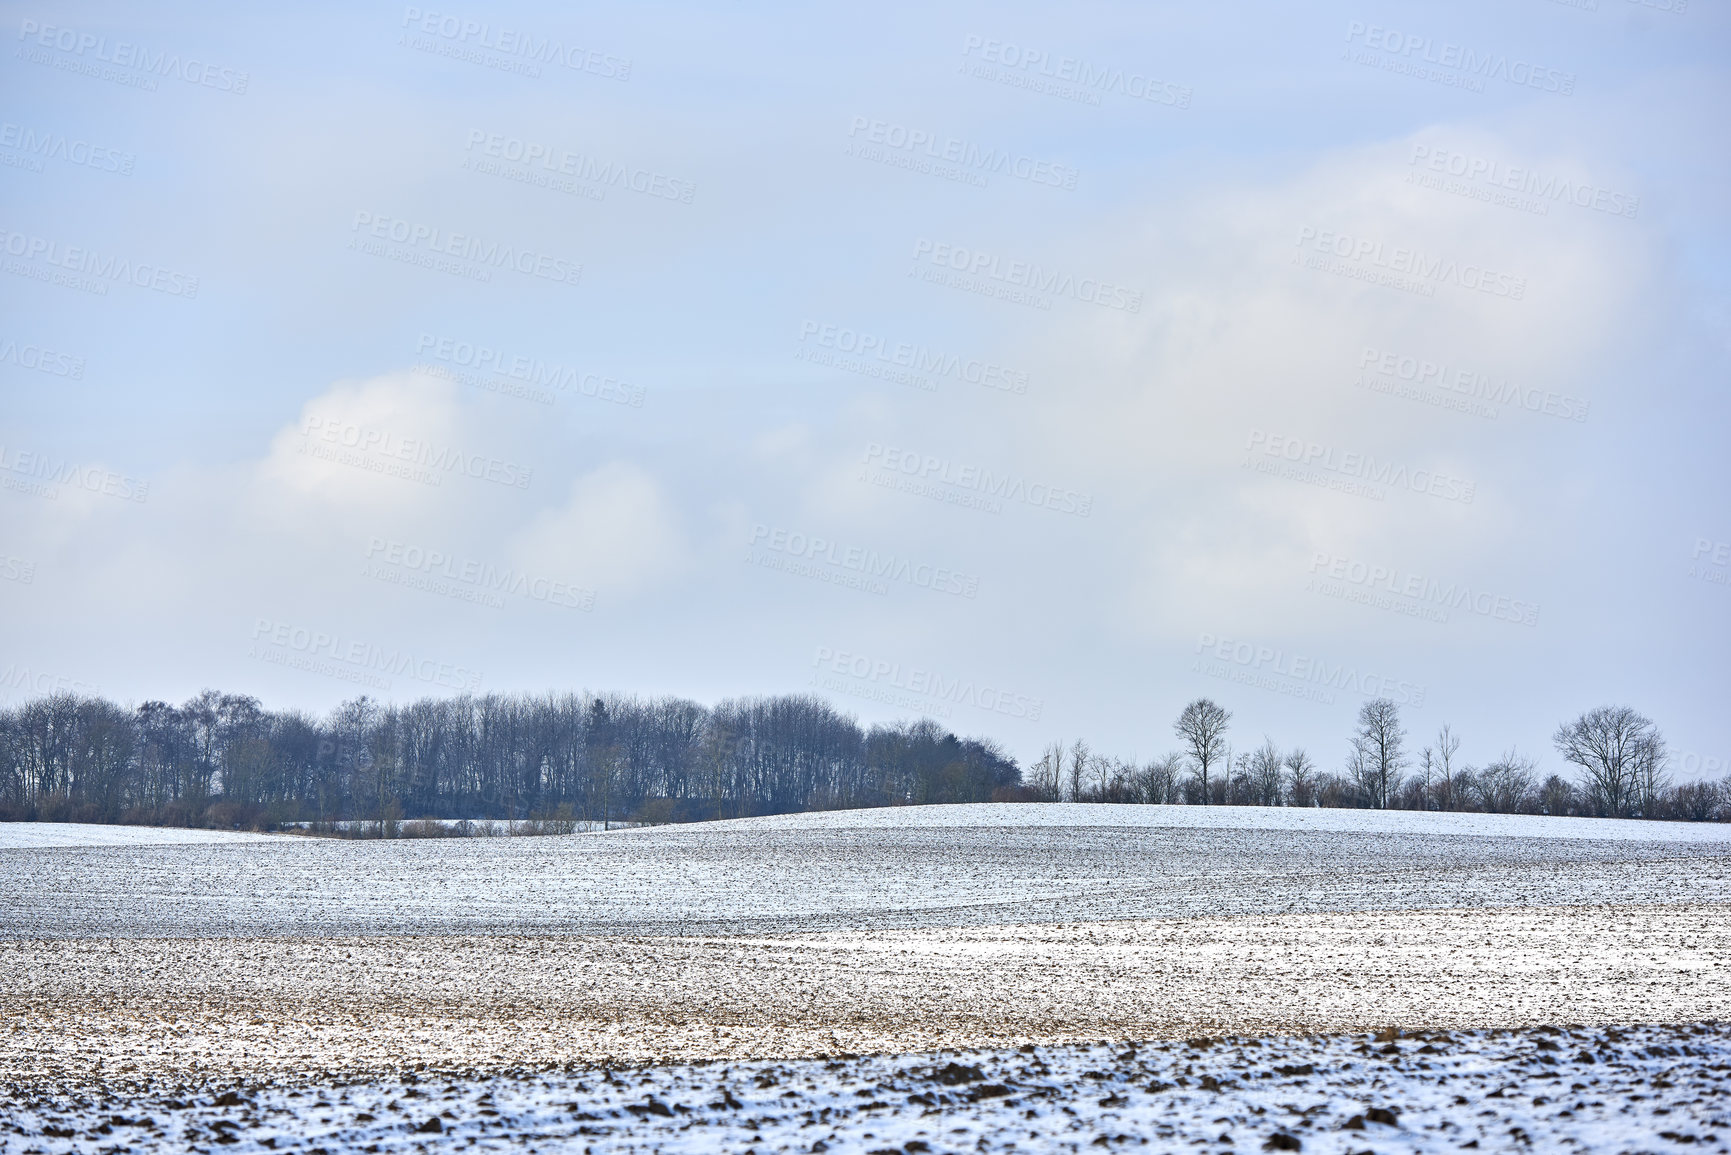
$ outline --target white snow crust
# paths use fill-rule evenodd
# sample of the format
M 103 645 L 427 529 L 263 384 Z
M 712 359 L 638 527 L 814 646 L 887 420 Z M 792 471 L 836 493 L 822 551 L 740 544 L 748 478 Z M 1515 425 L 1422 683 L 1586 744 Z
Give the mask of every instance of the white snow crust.
M 0 850 L 90 847 L 133 847 L 211 845 L 230 845 L 278 840 L 282 836 L 256 833 L 127 825 L 45 822 L 0 822 Z
M 0 1153 L 290 1151 L 308 1155 L 476 1150 L 846 1152 L 888 1155 L 1139 1147 L 1212 1151 L 1726 1151 L 1731 999 L 1731 850 L 1725 827 L 1502 816 L 1227 808 L 999 805 L 835 812 L 562 837 L 365 841 L 51 824 L 0 826 Z M 1395 1042 L 1330 1034 L 1384 1023 L 1416 1032 Z M 1621 1031 L 1605 1023 L 1685 1023 Z
M 1178 1041 L 643 1068 L 524 1071 L 484 1078 L 428 1073 L 359 1083 L 313 1080 L 265 1087 L 212 1083 L 184 1092 L 14 1087 L 0 1102 L 0 1120 L 23 1149 L 55 1155 L 94 1150 L 347 1153 L 495 1151 L 848 1153 L 918 1155 L 971 1151 L 1294 1150 L 1320 1155 L 1372 1152 L 1546 1151 L 1724 1151 L 1731 1134 L 1731 1028 L 1700 1026 L 1338 1036 L 1198 1039 Z
M 822 930 L 1100 921 L 1232 914 L 1619 903 L 1731 903 L 1731 843 L 1710 840 L 1722 827 L 1609 821 L 1579 828 L 1615 834 L 1604 839 L 1458 833 L 1459 820 L 1497 816 L 1154 807 L 995 805 L 838 812 L 553 837 L 354 841 L 290 836 L 230 836 L 180 843 L 0 849 L 0 939 L 171 935 L 618 934 L 759 934 Z M 1154 825 L 1158 822 L 1215 821 L 1273 823 L 1274 827 Z M 1357 823 L 1349 830 L 1307 829 L 1293 823 Z M 155 836 L 143 828 L 105 828 L 126 839 Z M 1651 826 L 1665 837 L 1641 842 L 1626 836 Z M 1515 817 L 1503 825 L 1515 832 L 1538 820 Z
M 1731 1019 L 1731 922 L 1724 906 L 1660 905 L 1302 914 L 747 936 L 462 936 L 0 940 L 0 1084 L 48 1078 L 114 1078 L 120 1073 L 277 1078 L 315 1070 L 366 1077 L 427 1067 L 492 1071 L 545 1062 L 634 1063 L 783 1058 L 849 1051 L 863 1054 L 1230 1034 L 1326 1034 L 1396 1025 L 1427 1030 Z
M 1700 823 L 1530 815 L 1317 808 L 1051 803 L 1002 804 L 975 803 L 815 812 L 732 820 L 722 824 L 742 829 L 786 830 L 915 829 L 987 827 L 1126 827 L 1180 830 L 1230 830 L 1377 834 L 1684 843 L 1731 843 L 1731 823 Z

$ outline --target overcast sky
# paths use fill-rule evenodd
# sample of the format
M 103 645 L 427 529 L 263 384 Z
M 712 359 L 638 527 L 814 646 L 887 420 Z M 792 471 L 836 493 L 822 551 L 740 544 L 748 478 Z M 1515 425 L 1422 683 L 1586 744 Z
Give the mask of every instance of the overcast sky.
M 1584 708 L 1628 703 L 1661 723 L 1683 778 L 1724 771 L 1731 756 L 1731 465 L 1728 88 L 1731 17 L 1703 0 L 1519 0 L 1473 5 L 1315 4 L 860 5 L 851 13 L 759 4 L 369 6 L 7 5 L 0 111 L 0 413 L 0 702 L 62 687 L 134 702 L 217 687 L 320 712 L 348 697 L 583 689 L 717 698 L 812 690 L 868 721 L 929 716 L 1028 758 L 1056 738 L 1142 759 L 1165 752 L 1183 702 L 1206 694 L 1234 711 L 1234 741 L 1303 745 L 1334 770 L 1365 698 L 1394 697 L 1418 742 L 1449 721 L 1475 763 L 1513 747 L 1558 770 L 1550 732 Z

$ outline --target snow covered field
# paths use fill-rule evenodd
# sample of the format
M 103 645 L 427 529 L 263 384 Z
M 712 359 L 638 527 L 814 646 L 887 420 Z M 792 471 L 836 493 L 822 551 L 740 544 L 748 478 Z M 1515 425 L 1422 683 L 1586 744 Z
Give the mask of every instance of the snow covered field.
M 489 1070 L 547 1062 L 646 1062 L 904 1051 L 1222 1034 L 1335 1032 L 1397 1025 L 1428 1029 L 1731 1019 L 1731 922 L 1724 907 L 1670 905 L 1303 914 L 741 936 L 471 936 L 266 939 L 139 939 L 0 942 L 0 1079 L 279 1076 L 310 1070 L 364 1077 L 430 1064 L 446 1070 Z
M 1050 803 L 1004 805 L 977 803 L 918 807 L 835 811 L 762 817 L 709 825 L 720 827 L 734 825 L 760 830 L 783 829 L 820 830 L 996 827 L 1132 827 L 1183 830 L 1246 830 L 1442 836 L 1456 835 L 1529 839 L 1549 838 L 1650 842 L 1731 843 L 1731 824 L 1560 817 L 1530 815 L 1245 806 L 1210 807 L 1159 805 Z
M 960 828 L 1072 827 L 1127 827 L 1184 830 L 1243 830 L 1567 839 L 1609 841 L 1705 843 L 1731 842 L 1731 825 L 1520 815 L 1262 807 L 1209 807 L 1052 803 L 1044 804 L 970 804 L 817 812 L 704 823 L 703 830 L 735 829 L 764 832 Z M 58 846 L 137 845 L 268 840 L 271 835 L 171 828 L 72 823 L 0 822 L 0 849 Z M 472 824 L 489 822 L 502 833 L 510 833 L 510 823 L 475 818 Z M 452 828 L 463 819 L 416 819 Z M 601 832 L 600 822 L 578 823 L 583 833 Z M 336 822 L 334 828 L 360 828 L 371 823 Z M 613 822 L 613 831 L 640 827 L 637 823 Z
M 361 841 L 116 828 L 0 827 L 0 1150 L 175 1149 L 233 1142 L 324 1152 L 539 1142 L 591 1148 L 927 1151 L 1153 1143 L 1260 1144 L 1278 1131 L 1317 1151 L 1537 1146 L 1645 1150 L 1724 1144 L 1722 1077 L 1731 1048 L 1721 1027 L 1616 1035 L 1615 1024 L 1731 1021 L 1731 846 L 1725 827 L 1490 816 L 1147 807 L 971 806 L 802 815 L 563 837 Z M 1393 1026 L 1432 1036 L 1395 1054 L 1301 1037 Z M 1552 1053 L 1542 1032 L 1490 1037 L 1461 1031 L 1584 1024 Z M 1192 1055 L 1169 1041 L 1225 1034 L 1263 1039 Z M 982 1072 L 947 1084 L 928 1073 L 952 1063 Z M 654 1064 L 617 1081 L 596 1066 Z M 449 1109 L 439 1132 L 407 1130 Z
M 263 841 L 0 849 L 0 937 L 345 934 L 763 934 L 818 930 L 1072 922 L 1207 915 L 1648 902 L 1731 903 L 1731 826 L 1388 812 L 1113 806 L 1003 805 L 910 808 L 801 815 L 562 837 L 347 842 L 274 835 Z
M 539 828 L 545 824 L 531 820 L 512 820 L 444 818 L 403 820 L 399 825 L 406 828 L 428 825 L 465 836 L 484 837 L 515 836 L 544 836 Z M 345 820 L 326 823 L 302 822 L 287 824 L 292 831 L 312 832 L 319 827 L 325 827 L 332 831 L 345 833 L 354 832 L 369 836 L 376 831 L 378 823 L 373 821 Z M 571 821 L 569 833 L 589 833 L 637 828 L 642 823 L 614 821 L 607 823 L 596 821 Z M 4 845 L 4 834 L 0 832 L 0 845 Z M 404 833 L 407 838 L 415 835 Z
M 859 1152 L 888 1155 L 973 1151 L 1121 1149 L 1289 1150 L 1334 1155 L 1363 1151 L 1724 1151 L 1731 1138 L 1731 1029 L 1718 1027 L 1582 1029 L 1331 1037 L 1199 1038 L 1166 1042 L 682 1066 L 518 1071 L 476 1079 L 409 1074 L 356 1085 L 313 1080 L 262 1087 L 226 1083 L 141 1093 L 15 1086 L 1 1103 L 0 1144 L 56 1155 L 95 1149 L 142 1152 L 189 1150 L 436 1153 L 472 1150 Z
M 264 834 L 158 827 L 76 823 L 0 822 L 0 850 L 112 846 L 135 847 L 181 845 L 230 845 L 271 840 L 280 836 Z

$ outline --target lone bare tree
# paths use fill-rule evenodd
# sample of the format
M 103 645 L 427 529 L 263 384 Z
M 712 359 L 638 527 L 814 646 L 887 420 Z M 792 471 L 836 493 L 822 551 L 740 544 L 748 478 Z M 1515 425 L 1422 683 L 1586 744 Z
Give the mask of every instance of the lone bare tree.
M 1287 775 L 1286 786 L 1289 805 L 1296 807 L 1311 807 L 1317 805 L 1318 779 L 1315 764 L 1302 748 L 1297 748 L 1288 754 L 1285 760 Z
M 1186 745 L 1200 783 L 1203 805 L 1212 802 L 1210 776 L 1214 767 L 1227 761 L 1229 756 L 1224 736 L 1231 718 L 1231 713 L 1208 699 L 1202 698 L 1190 703 L 1184 708 L 1175 724 L 1175 733 Z
M 1072 744 L 1070 752 L 1070 761 L 1067 774 L 1068 778 L 1068 795 L 1070 802 L 1083 802 L 1084 788 L 1084 778 L 1091 756 L 1090 750 L 1085 741 L 1078 739 Z
M 1623 817 L 1648 809 L 1663 787 L 1669 755 L 1663 738 L 1653 721 L 1627 707 L 1606 707 L 1594 709 L 1559 727 L 1552 740 L 1561 756 L 1582 769 L 1585 779 L 1583 786 L 1590 806 L 1602 814 Z
M 1398 707 L 1391 699 L 1377 698 L 1364 703 L 1360 711 L 1348 763 L 1349 773 L 1373 808 L 1387 808 L 1399 786 L 1407 761 L 1404 749 L 1405 732 L 1400 723 Z
M 1434 748 L 1426 744 L 1420 751 L 1417 771 L 1406 780 L 1400 795 L 1400 804 L 1403 809 L 1428 810 L 1432 808 L 1433 788 L 1433 779 L 1436 768 L 1436 760 Z
M 1427 748 L 1432 754 L 1430 769 L 1434 777 L 1431 787 L 1431 793 L 1439 810 L 1459 810 L 1464 802 L 1460 773 L 1455 766 L 1455 758 L 1460 745 L 1460 739 L 1446 722 L 1439 730 L 1434 748 Z

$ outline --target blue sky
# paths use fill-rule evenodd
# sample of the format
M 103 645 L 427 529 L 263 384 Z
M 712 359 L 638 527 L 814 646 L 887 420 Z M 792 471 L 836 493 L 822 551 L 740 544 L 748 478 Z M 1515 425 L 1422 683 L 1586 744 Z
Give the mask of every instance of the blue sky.
M 69 687 L 136 701 L 221 686 L 320 711 L 349 696 L 585 688 L 717 697 L 813 689 L 869 721 L 927 714 L 1028 756 L 1077 735 L 1123 757 L 1164 753 L 1181 704 L 1207 694 L 1235 711 L 1237 741 L 1303 745 L 1333 767 L 1367 695 L 1401 700 L 1416 743 L 1450 721 L 1477 762 L 1514 747 L 1557 769 L 1547 738 L 1561 719 L 1607 701 L 1635 705 L 1666 729 L 1681 777 L 1727 768 L 1728 541 L 1727 16 L 1704 3 L 1524 0 L 1517 4 L 1138 5 L 889 7 L 816 13 L 780 6 L 216 7 L 83 4 L 7 6 L 0 136 L 6 263 L 0 281 L 0 695 Z

